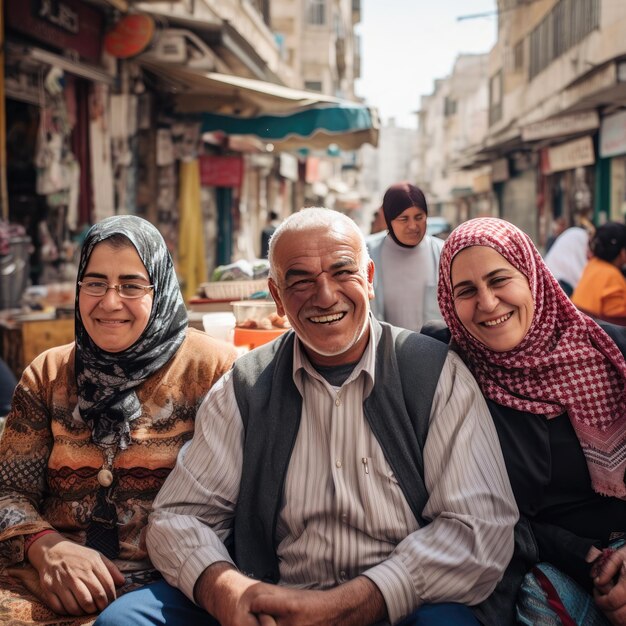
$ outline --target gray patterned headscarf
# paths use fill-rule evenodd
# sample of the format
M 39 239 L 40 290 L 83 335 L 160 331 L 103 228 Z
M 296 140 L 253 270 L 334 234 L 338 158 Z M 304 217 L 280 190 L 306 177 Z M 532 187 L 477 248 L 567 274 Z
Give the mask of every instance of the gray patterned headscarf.
M 97 346 L 84 328 L 78 303 L 79 293 L 77 284 L 75 310 L 75 367 L 78 392 L 78 407 L 82 418 L 91 426 L 93 443 L 105 446 L 115 445 L 124 450 L 130 442 L 130 422 L 141 415 L 141 407 L 134 389 L 161 368 L 174 356 L 184 339 L 188 322 L 188 317 L 171 258 L 161 234 L 152 224 L 139 217 L 126 215 L 107 218 L 90 228 L 82 247 L 77 279 L 81 281 L 94 246 L 115 235 L 124 235 L 135 248 L 148 273 L 150 281 L 154 286 L 154 296 L 151 313 L 146 327 L 135 344 L 120 352 L 107 352 Z

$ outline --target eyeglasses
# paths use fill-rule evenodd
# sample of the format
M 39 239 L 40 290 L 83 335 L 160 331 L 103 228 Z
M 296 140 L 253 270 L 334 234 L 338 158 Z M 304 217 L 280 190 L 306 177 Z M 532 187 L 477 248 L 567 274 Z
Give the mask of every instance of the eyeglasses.
M 110 285 L 106 282 L 102 281 L 79 281 L 78 285 L 85 294 L 96 297 L 104 297 L 109 289 L 114 289 L 121 298 L 130 299 L 136 299 L 142 297 L 154 289 L 154 285 L 147 286 L 133 283 L 126 283 Z

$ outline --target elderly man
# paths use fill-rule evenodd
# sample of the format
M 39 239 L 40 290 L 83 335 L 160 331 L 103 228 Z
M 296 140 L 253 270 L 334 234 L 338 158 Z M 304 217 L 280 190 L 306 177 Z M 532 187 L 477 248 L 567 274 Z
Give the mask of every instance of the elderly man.
M 280 314 L 286 314 L 294 331 L 240 358 L 207 397 L 197 415 L 195 435 L 156 500 L 147 539 L 150 556 L 167 580 L 123 597 L 100 616 L 97 626 L 200 623 L 227 626 L 343 626 L 381 624 L 477 624 L 469 606 L 480 602 L 492 592 L 513 552 L 513 528 L 518 516 L 493 425 L 479 388 L 459 358 L 436 341 L 377 322 L 369 313 L 374 269 L 360 231 L 349 218 L 328 209 L 307 209 L 289 217 L 277 229 L 270 243 L 270 288 Z

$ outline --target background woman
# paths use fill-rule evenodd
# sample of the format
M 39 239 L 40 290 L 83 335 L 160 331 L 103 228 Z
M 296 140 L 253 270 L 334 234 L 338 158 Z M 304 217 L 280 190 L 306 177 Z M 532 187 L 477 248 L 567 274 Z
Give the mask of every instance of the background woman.
M 85 624 L 94 617 L 62 618 L 58 615 L 82 616 L 100 611 L 120 593 L 155 578 L 145 547 L 144 534 L 153 499 L 176 460 L 179 449 L 192 435 L 196 410 L 203 396 L 235 359 L 234 349 L 187 326 L 187 314 L 169 253 L 159 232 L 149 223 L 135 216 L 110 217 L 90 229 L 83 245 L 77 279 L 75 343 L 49 350 L 36 358 L 26 370 L 17 386 L 0 447 L 0 624 Z
M 399 183 L 390 187 L 384 195 L 382 207 L 388 232 L 383 231 L 367 238 L 367 243 L 369 254 L 375 265 L 374 286 L 375 298 L 371 303 L 372 313 L 379 319 L 398 326 L 418 331 L 426 320 L 441 319 L 436 295 L 439 258 L 443 242 L 439 239 L 426 234 L 428 208 L 424 194 L 420 189 L 408 183 Z
M 591 249 L 593 256 L 588 262 L 584 269 L 579 282 L 572 296 L 572 300 L 576 306 L 590 315 L 622 325 L 626 325 L 626 279 L 621 269 L 626 267 L 626 224 L 614 222 L 608 222 L 597 229 L 591 241 Z
M 544 259 L 547 266 L 555 277 L 567 295 L 571 296 L 579 281 L 589 257 L 589 237 L 586 229 L 579 227 L 570 227 L 560 234 L 546 253 Z
M 549 562 L 525 577 L 523 590 L 536 594 L 534 603 L 518 603 L 520 621 L 529 624 L 575 624 L 575 607 L 564 604 L 574 622 L 552 616 L 544 600 L 550 587 L 552 600 L 570 600 L 574 593 L 583 594 L 571 579 L 594 595 L 599 612 L 582 602 L 584 624 L 626 622 L 626 547 L 616 552 L 602 564 L 599 560 L 591 578 L 591 562 L 626 530 L 626 360 L 626 329 L 608 325 L 604 329 L 574 307 L 547 268 L 529 237 L 507 221 L 483 217 L 463 223 L 449 237 L 442 252 L 438 295 L 441 310 L 452 337 L 451 346 L 461 355 L 477 379 L 486 398 L 497 429 L 515 496 L 523 519 L 529 521 L 538 551 L 537 560 Z

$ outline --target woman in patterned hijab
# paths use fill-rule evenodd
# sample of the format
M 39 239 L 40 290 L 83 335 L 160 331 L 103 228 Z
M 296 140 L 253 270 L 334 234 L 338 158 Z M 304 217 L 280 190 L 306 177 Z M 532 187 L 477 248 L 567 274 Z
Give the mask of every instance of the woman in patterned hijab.
M 83 244 L 78 272 L 74 343 L 46 351 L 27 367 L 16 389 L 0 446 L 0 623 L 62 624 L 73 626 L 91 622 L 116 596 L 158 577 L 148 558 L 144 536 L 154 497 L 174 465 L 180 448 L 193 434 L 195 414 L 205 394 L 232 363 L 236 355 L 234 348 L 188 326 L 186 311 L 170 255 L 158 229 L 136 216 L 116 216 L 104 220 L 90 229 Z
M 94 443 L 116 443 L 122 450 L 128 446 L 129 423 L 140 414 L 141 409 L 134 389 L 171 359 L 184 340 L 188 318 L 170 255 L 158 230 L 148 222 L 136 216 L 116 216 L 104 220 L 90 228 L 83 245 L 79 264 L 75 327 L 76 345 L 76 368 L 80 414 L 91 426 Z M 152 289 L 141 292 L 143 299 L 153 294 L 151 310 L 145 326 L 133 344 L 120 351 L 108 351 L 99 346 L 96 338 L 89 335 L 83 322 L 81 301 L 90 298 L 81 283 L 85 282 L 85 272 L 94 248 L 105 241 L 111 249 L 123 250 L 132 245 L 147 273 L 143 285 L 150 284 Z M 127 306 L 133 306 L 140 298 L 125 300 Z
M 451 346 L 460 354 L 476 378 L 488 402 L 498 433 L 515 495 L 522 515 L 529 519 L 539 548 L 540 560 L 549 561 L 590 588 L 589 563 L 616 537 L 626 530 L 626 372 L 626 328 L 601 326 L 575 308 L 543 261 L 528 235 L 503 219 L 476 218 L 462 224 L 446 240 L 441 257 L 438 297 L 440 308 L 451 335 Z M 626 560 L 626 552 L 623 548 L 595 588 L 601 597 L 613 588 L 611 580 Z M 610 601 L 596 600 L 598 605 L 608 616 Z M 626 578 L 622 572 L 621 585 L 626 592 Z

